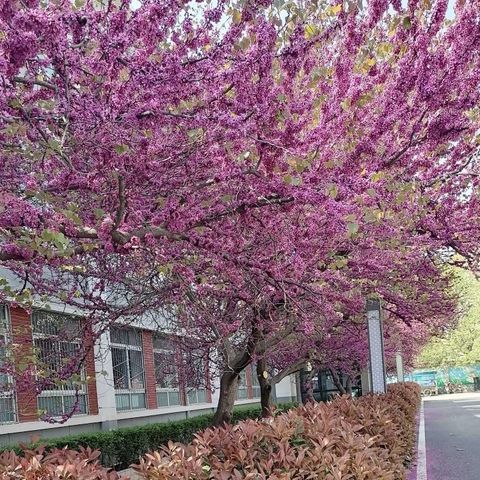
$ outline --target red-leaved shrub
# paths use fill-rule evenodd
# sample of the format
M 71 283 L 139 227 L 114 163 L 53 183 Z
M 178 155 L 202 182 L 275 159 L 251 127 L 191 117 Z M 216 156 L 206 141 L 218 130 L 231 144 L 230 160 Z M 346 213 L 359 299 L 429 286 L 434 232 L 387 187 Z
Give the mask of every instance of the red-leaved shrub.
M 0 456 L 0 480 L 117 480 L 119 477 L 117 473 L 109 470 L 100 465 L 98 459 L 100 455 L 100 451 L 94 451 L 89 448 L 78 451 L 63 449 L 57 449 L 46 453 L 42 446 L 33 450 L 24 449 L 22 457 L 11 451 L 3 452 Z
M 259 421 L 247 420 L 236 425 L 206 430 L 198 434 L 190 445 L 170 443 L 158 451 L 147 455 L 135 468 L 143 478 L 150 480 L 180 479 L 203 480 L 217 479 L 222 480 L 250 479 L 255 480 L 319 479 L 330 480 L 404 480 L 406 471 L 405 466 L 413 450 L 415 434 L 415 417 L 420 399 L 420 391 L 417 385 L 405 383 L 391 386 L 386 395 L 368 395 L 355 400 L 343 396 L 328 404 L 312 404 L 294 409 L 273 418 Z

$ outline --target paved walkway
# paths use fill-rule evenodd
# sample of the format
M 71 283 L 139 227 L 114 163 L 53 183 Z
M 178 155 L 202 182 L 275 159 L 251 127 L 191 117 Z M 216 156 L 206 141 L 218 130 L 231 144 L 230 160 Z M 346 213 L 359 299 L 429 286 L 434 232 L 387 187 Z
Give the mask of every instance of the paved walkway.
M 121 470 L 123 471 L 118 472 L 120 476 L 121 480 L 139 480 L 144 477 L 142 477 L 132 468 L 128 468 L 125 470 Z
M 423 411 L 420 417 L 418 449 L 416 466 L 409 480 L 480 480 L 480 393 L 466 393 L 460 394 L 441 395 L 424 399 Z
M 121 480 L 140 480 L 142 477 L 132 469 L 130 468 L 125 470 L 119 472 L 119 473 Z

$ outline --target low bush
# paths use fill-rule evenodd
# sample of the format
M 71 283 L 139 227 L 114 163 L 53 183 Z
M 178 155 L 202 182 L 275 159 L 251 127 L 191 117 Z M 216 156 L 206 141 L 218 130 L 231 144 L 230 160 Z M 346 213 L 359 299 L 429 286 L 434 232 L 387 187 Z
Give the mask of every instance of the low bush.
M 63 449 L 55 449 L 48 452 L 42 446 L 30 451 L 26 446 L 22 451 L 23 455 L 19 456 L 13 451 L 4 452 L 0 454 L 0 480 L 119 480 L 118 474 L 101 466 L 98 460 L 100 452 L 82 448 L 78 451 Z
M 127 468 L 130 464 L 137 463 L 141 457 L 150 451 L 155 450 L 171 441 L 185 443 L 192 442 L 196 433 L 207 428 L 211 425 L 213 414 L 208 414 L 189 418 L 184 420 L 161 423 L 156 423 L 134 427 L 124 428 L 106 432 L 95 432 L 49 439 L 43 439 L 28 447 L 33 449 L 41 444 L 47 452 L 54 449 L 61 449 L 65 447 L 75 450 L 88 447 L 92 449 L 101 451 L 100 461 L 103 466 L 118 469 Z M 259 418 L 261 414 L 261 406 L 241 406 L 234 409 L 233 419 L 234 423 L 251 418 Z M 3 451 L 13 450 L 17 455 L 22 455 L 22 448 L 18 446 L 4 447 Z M 292 408 L 295 404 L 282 404 L 277 407 L 278 411 L 284 411 Z
M 405 466 L 414 446 L 415 418 L 420 399 L 420 390 L 416 384 L 393 385 L 386 395 L 367 395 L 358 400 L 342 397 L 328 404 L 312 404 L 294 409 L 272 418 L 258 421 L 246 420 L 236 425 L 228 425 L 222 428 L 210 429 L 195 435 L 193 442 L 187 445 L 171 442 L 157 451 L 146 455 L 136 469 L 143 478 L 150 480 L 183 479 L 200 480 L 235 480 L 240 479 L 271 480 L 306 479 L 343 480 L 404 480 L 406 470 Z

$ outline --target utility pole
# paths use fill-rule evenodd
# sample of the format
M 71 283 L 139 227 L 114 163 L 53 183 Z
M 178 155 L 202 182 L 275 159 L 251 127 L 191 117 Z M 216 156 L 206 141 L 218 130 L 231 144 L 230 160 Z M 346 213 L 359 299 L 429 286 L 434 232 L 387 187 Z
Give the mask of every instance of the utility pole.
M 386 393 L 386 375 L 384 349 L 383 331 L 380 299 L 367 299 L 367 318 L 370 365 L 370 384 L 372 393 Z

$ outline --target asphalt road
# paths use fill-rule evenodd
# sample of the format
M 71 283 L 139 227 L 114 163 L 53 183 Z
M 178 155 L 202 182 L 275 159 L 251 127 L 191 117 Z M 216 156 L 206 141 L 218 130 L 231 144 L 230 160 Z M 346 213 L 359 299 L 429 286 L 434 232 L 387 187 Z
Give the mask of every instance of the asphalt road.
M 425 436 L 426 450 L 426 480 L 480 480 L 480 393 L 466 393 L 460 394 L 440 395 L 436 397 L 425 398 L 424 405 Z

